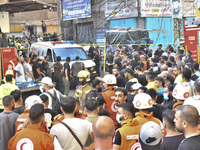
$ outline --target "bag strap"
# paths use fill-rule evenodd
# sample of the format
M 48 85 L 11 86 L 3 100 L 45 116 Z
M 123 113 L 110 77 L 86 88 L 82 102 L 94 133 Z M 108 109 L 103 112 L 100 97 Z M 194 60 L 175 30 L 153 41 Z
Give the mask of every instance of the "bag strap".
M 83 148 L 84 148 L 80 140 L 79 139 L 72 130 L 66 123 L 62 122 L 59 122 L 62 124 L 68 129 L 77 141 L 83 150 Z
M 52 97 L 50 98 L 54 98 L 52 94 L 48 91 L 44 91 Z

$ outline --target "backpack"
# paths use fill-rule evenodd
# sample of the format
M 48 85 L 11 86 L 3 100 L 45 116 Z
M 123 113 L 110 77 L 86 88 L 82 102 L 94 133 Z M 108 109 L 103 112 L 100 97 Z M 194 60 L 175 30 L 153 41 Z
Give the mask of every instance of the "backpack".
M 54 91 L 54 94 L 52 95 L 49 91 L 46 91 L 47 94 L 50 95 L 52 99 L 52 110 L 57 111 L 59 114 L 62 113 L 60 107 L 61 107 L 60 100 L 58 99 L 57 94 L 55 90 L 53 90 Z M 54 96 L 53 96 L 54 95 Z

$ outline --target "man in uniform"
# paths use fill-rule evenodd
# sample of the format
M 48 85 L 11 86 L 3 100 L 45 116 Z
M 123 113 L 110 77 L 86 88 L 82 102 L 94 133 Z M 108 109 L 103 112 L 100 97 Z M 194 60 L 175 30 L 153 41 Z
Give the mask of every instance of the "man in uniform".
M 114 145 L 114 150 L 120 150 L 133 149 L 136 147 L 140 147 L 139 140 L 139 134 L 141 126 L 137 120 L 132 118 L 136 117 L 135 116 L 135 109 L 133 105 L 128 103 L 124 103 L 120 105 L 119 105 L 117 109 L 118 111 L 117 115 L 117 119 L 120 123 L 122 127 L 118 129 L 115 136 Z
M 44 119 L 44 106 L 41 104 L 36 104 L 32 106 L 29 112 L 30 125 L 25 129 L 22 130 L 16 134 L 15 135 L 15 136 L 11 138 L 8 144 L 8 148 L 9 150 L 22 149 L 31 149 L 29 150 L 36 149 L 40 150 L 45 149 L 52 150 L 57 149 L 61 150 L 62 149 L 56 137 L 47 133 L 41 131 L 43 125 Z
M 78 72 L 77 77 L 79 78 L 79 82 L 80 84 L 76 87 L 76 91 L 75 96 L 79 99 L 80 103 L 80 105 L 83 112 L 84 109 L 86 95 L 92 90 L 92 88 L 89 84 L 90 78 L 90 74 L 89 72 L 85 70 L 80 70 L 82 71 Z
M 135 96 L 133 102 L 134 107 L 138 110 L 135 114 L 136 117 L 134 117 L 138 120 L 140 125 L 142 125 L 147 122 L 150 121 L 152 121 L 158 124 L 158 125 L 162 125 L 161 124 L 158 118 L 153 117 L 153 112 L 149 112 L 149 110 L 148 109 L 153 107 L 152 103 L 152 99 L 150 95 L 146 93 L 140 93 L 136 95 Z
M 116 110 L 115 99 L 115 92 L 116 88 L 113 86 L 117 83 L 116 78 L 115 76 L 111 74 L 108 74 L 103 77 L 103 85 L 105 89 L 105 92 L 102 93 L 101 99 L 103 99 L 106 103 L 105 108 L 109 111 L 111 119 L 112 119 L 115 125 L 115 129 L 117 129 L 118 125 L 118 123 L 116 119 L 117 109 Z

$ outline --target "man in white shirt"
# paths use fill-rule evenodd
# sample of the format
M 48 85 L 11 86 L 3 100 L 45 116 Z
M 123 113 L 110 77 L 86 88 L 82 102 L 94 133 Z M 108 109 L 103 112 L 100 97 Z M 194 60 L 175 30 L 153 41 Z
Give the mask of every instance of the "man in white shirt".
M 14 71 L 16 72 L 16 81 L 19 82 L 24 82 L 25 81 L 24 70 L 23 65 L 22 65 L 24 61 L 24 58 L 23 57 L 19 57 L 18 59 L 18 63 L 17 66 L 14 67 Z
M 26 81 L 31 81 L 32 79 L 35 83 L 35 79 L 32 71 L 32 66 L 30 64 L 30 58 L 26 58 L 26 63 L 24 65 L 24 69 L 25 77 Z
M 92 124 L 86 120 L 78 119 L 80 118 L 75 118 L 74 115 L 76 104 L 76 99 L 73 97 L 66 97 L 61 103 L 61 110 L 63 113 L 65 118 L 62 122 L 55 125 L 51 128 L 50 133 L 51 134 L 56 135 L 60 144 L 63 149 L 64 150 L 82 150 L 81 146 L 80 145 L 68 129 L 61 123 L 64 123 L 68 125 L 78 138 L 82 144 L 83 145 L 85 145 L 85 143 L 92 129 Z

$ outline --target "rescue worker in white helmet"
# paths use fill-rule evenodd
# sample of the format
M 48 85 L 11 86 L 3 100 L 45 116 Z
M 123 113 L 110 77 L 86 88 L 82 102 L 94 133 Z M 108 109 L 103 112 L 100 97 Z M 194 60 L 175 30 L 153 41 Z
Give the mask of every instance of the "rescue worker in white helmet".
M 190 85 L 188 84 L 190 83 L 184 82 L 180 83 L 178 83 L 175 87 L 172 93 L 173 98 L 176 99 L 176 103 L 173 105 L 173 109 L 174 111 L 179 107 L 183 105 L 185 99 L 187 99 L 187 98 L 192 96 L 192 90 Z
M 107 109 L 109 111 L 111 119 L 112 119 L 115 125 L 115 129 L 119 128 L 118 127 L 118 123 L 116 119 L 117 109 L 116 110 L 115 99 L 115 92 L 116 88 L 114 86 L 116 85 L 117 81 L 115 76 L 111 74 L 108 74 L 104 76 L 102 80 L 103 81 L 103 85 L 105 89 L 105 91 L 101 94 L 100 99 L 106 103 L 105 105 L 105 109 Z
M 79 84 L 76 88 L 76 92 L 75 94 L 76 98 L 78 98 L 80 102 L 80 105 L 83 112 L 84 109 L 86 95 L 92 90 L 92 88 L 89 84 L 90 78 L 90 74 L 89 72 L 85 70 L 81 70 L 81 71 L 77 73 L 77 77 L 79 78 Z
M 138 93 L 140 94 L 136 94 L 133 101 L 133 104 L 136 109 L 135 117 L 139 122 L 140 125 L 142 125 L 147 122 L 150 121 L 152 121 L 160 125 L 161 125 L 160 120 L 154 117 L 153 116 L 153 112 L 149 112 L 149 110 L 148 109 L 153 107 L 152 103 L 152 99 L 150 95 L 146 93 Z

